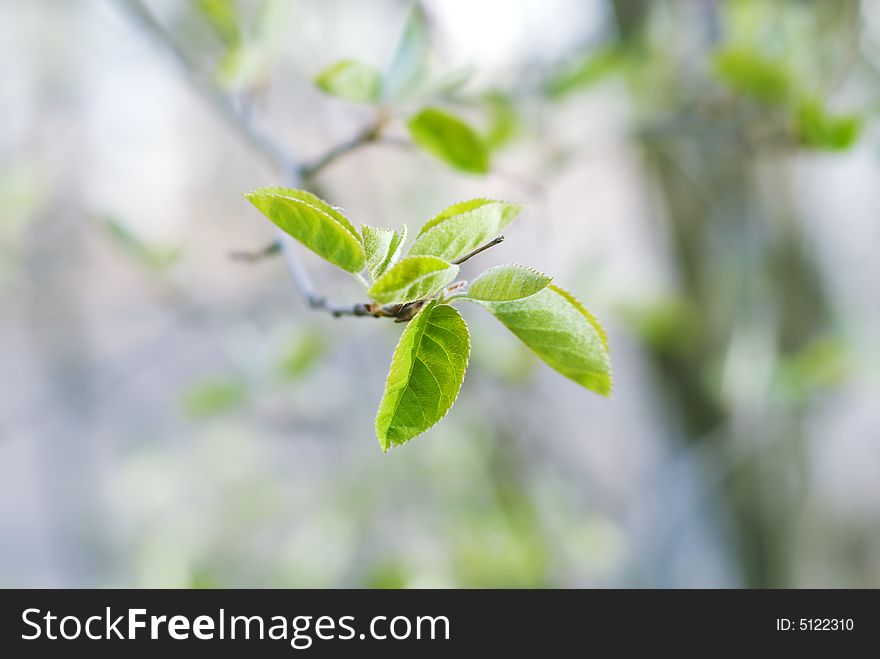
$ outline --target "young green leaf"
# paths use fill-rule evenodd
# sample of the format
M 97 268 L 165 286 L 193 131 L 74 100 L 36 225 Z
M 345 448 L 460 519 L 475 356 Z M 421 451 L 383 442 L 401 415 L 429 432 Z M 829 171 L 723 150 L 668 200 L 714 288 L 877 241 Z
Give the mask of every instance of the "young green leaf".
M 365 256 L 361 238 L 348 219 L 336 209 L 317 197 L 305 191 L 282 188 L 260 188 L 244 196 L 276 225 L 316 253 L 344 270 L 354 273 L 360 272 L 365 267 Z
M 433 426 L 447 413 L 457 396 L 463 380 L 470 352 L 470 344 L 467 326 L 458 311 L 452 307 L 432 301 L 415 316 L 404 331 L 394 352 L 383 397 L 380 403 L 375 424 L 377 437 L 383 451 L 402 444 Z
M 247 389 L 243 383 L 235 379 L 228 379 L 227 378 L 202 382 L 183 393 L 182 404 L 184 409 L 191 418 L 204 418 L 217 415 L 239 406 L 245 402 L 247 397 Z
M 179 248 L 164 247 L 153 245 L 145 241 L 128 227 L 126 223 L 120 218 L 110 215 L 101 218 L 110 235 L 117 243 L 119 247 L 143 265 L 159 270 L 164 269 L 173 264 L 180 256 Z M 0 191 L 0 198 L 2 198 L 2 191 Z
M 800 142 L 804 145 L 811 148 L 835 151 L 845 150 L 852 146 L 857 140 L 861 131 L 863 122 L 862 118 L 856 114 L 832 114 L 824 106 L 822 102 L 816 99 L 806 99 L 799 104 L 795 118 L 795 130 Z
M 418 91 L 422 98 L 450 97 L 464 87 L 473 76 L 475 72 L 475 68 L 471 63 L 466 65 L 453 69 L 447 71 L 439 75 L 428 78 Z
M 239 19 L 237 8 L 232 0 L 199 0 L 196 4 L 197 10 L 222 42 L 230 49 L 236 46 L 242 41 L 238 25 Z
M 598 82 L 618 70 L 626 62 L 626 52 L 618 46 L 614 46 L 591 51 L 582 55 L 574 60 L 566 63 L 556 74 L 551 76 L 547 85 L 547 93 L 553 98 L 560 98 L 572 92 L 586 88 Z
M 368 291 L 371 299 L 383 304 L 405 303 L 423 299 L 451 283 L 458 274 L 459 267 L 432 256 L 406 257 L 388 269 L 373 285 Z
M 381 93 L 383 98 L 390 101 L 398 101 L 413 95 L 419 88 L 423 81 L 427 69 L 428 53 L 428 32 L 425 14 L 419 3 L 413 3 L 392 61 L 385 77 Z
M 510 97 L 500 92 L 496 92 L 486 95 L 486 100 L 490 121 L 485 137 L 485 141 L 490 150 L 496 150 L 506 145 L 515 138 L 520 129 L 520 119 L 513 101 Z
M 351 60 L 343 60 L 327 68 L 315 78 L 315 84 L 326 93 L 351 101 L 369 103 L 376 101 L 379 97 L 382 83 L 381 74 L 374 68 L 362 62 Z
M 612 385 L 609 347 L 606 335 L 597 320 L 569 293 L 553 285 L 549 285 L 538 293 L 523 299 L 505 302 L 480 302 L 497 318 L 552 368 L 586 388 L 605 396 L 610 395 Z
M 469 125 L 457 117 L 439 109 L 430 107 L 424 109 L 408 121 L 407 126 L 413 141 L 427 151 L 459 170 L 473 173 L 484 174 L 489 170 L 490 160 L 488 147 L 482 137 Z
M 403 224 L 400 230 L 373 227 L 368 225 L 363 225 L 361 230 L 366 257 L 367 265 L 371 278 L 375 281 L 396 261 L 400 253 L 407 234 L 407 226 Z
M 794 80 L 790 69 L 782 60 L 769 58 L 760 53 L 750 49 L 734 47 L 720 49 L 715 55 L 714 64 L 715 72 L 719 79 L 738 93 L 766 104 L 780 104 L 787 100 L 794 86 Z
M 494 267 L 485 271 L 472 281 L 467 292 L 467 298 L 478 301 L 499 302 L 516 300 L 533 295 L 549 285 L 551 278 L 533 269 L 515 264 L 508 264 Z
M 431 255 L 450 261 L 454 261 L 495 237 L 518 216 L 522 209 L 521 205 L 486 199 L 474 199 L 453 205 L 425 223 L 409 252 L 410 255 Z

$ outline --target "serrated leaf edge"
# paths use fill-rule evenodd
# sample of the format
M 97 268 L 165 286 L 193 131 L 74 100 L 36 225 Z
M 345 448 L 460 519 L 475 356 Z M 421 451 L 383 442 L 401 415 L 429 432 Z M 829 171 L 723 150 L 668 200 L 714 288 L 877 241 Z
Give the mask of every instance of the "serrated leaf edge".
M 518 298 L 514 298 L 507 300 L 482 300 L 470 297 L 467 293 L 463 294 L 460 299 L 476 302 L 487 302 L 491 303 L 496 302 L 514 301 L 526 299 L 540 292 L 546 288 L 552 285 L 553 277 L 534 268 L 515 263 L 509 263 L 505 264 L 501 264 L 488 268 L 475 277 L 469 284 L 468 290 L 476 282 L 487 273 L 500 268 L 514 266 L 527 270 L 542 277 L 547 279 L 546 285 L 529 295 Z M 603 344 L 606 344 L 606 352 L 607 350 L 607 340 L 604 336 L 604 328 L 599 335 L 603 337 Z
M 524 205 L 513 202 L 504 201 L 504 200 L 481 197 L 465 199 L 450 205 L 425 222 L 416 236 L 416 240 L 429 231 L 449 220 L 487 205 L 493 203 L 501 204 L 509 206 L 517 207 L 517 216 L 522 210 Z M 449 209 L 464 204 L 477 201 L 482 202 L 480 205 L 445 217 L 440 217 Z
M 593 389 L 587 389 L 607 398 L 612 398 L 614 385 L 613 370 L 611 367 L 611 353 L 610 346 L 607 335 L 603 326 L 593 314 L 587 310 L 585 306 L 571 294 L 567 291 L 551 283 L 544 288 L 550 288 L 559 294 L 582 314 L 597 333 L 606 351 L 608 359 L 608 392 L 600 392 Z M 463 297 L 459 299 L 473 302 L 485 308 L 491 314 L 491 309 L 486 305 L 501 304 L 505 302 L 496 302 L 479 300 L 467 297 Z M 527 299 L 532 296 L 528 296 L 511 301 L 517 301 Z M 542 292 L 537 290 L 536 294 Z
M 253 196 L 287 199 L 307 207 L 315 211 L 328 218 L 344 229 L 363 247 L 363 241 L 361 236 L 348 219 L 349 225 L 344 224 L 321 208 L 311 203 L 304 201 L 292 196 L 275 193 L 262 192 L 258 188 L 257 190 L 243 194 L 249 200 Z M 344 209 L 328 203 L 328 205 L 345 217 Z
M 547 286 L 561 295 L 579 311 L 585 316 L 590 324 L 596 331 L 605 348 L 608 358 L 608 370 L 609 386 L 607 394 L 596 392 L 606 396 L 608 399 L 612 398 L 614 385 L 613 370 L 611 367 L 611 352 L 610 345 L 606 331 L 601 323 L 580 301 L 567 291 L 551 283 Z
M 445 412 L 433 423 L 417 434 L 400 444 L 390 444 L 386 447 L 383 443 L 383 439 L 379 438 L 378 428 L 374 428 L 376 434 L 383 452 L 386 453 L 393 448 L 404 446 L 414 439 L 422 435 L 442 421 L 449 413 L 459 398 L 460 394 L 470 361 L 472 344 L 471 345 L 470 329 L 460 311 L 452 305 L 446 304 L 442 304 L 436 301 L 432 301 L 418 312 L 410 322 L 429 309 L 436 308 L 440 306 L 448 306 L 456 312 L 464 325 L 467 342 L 467 355 L 461 379 L 456 395 Z M 391 375 L 390 363 L 383 390 L 383 398 L 387 389 L 389 380 Z M 403 335 L 402 333 L 392 354 L 392 361 Z M 407 376 L 411 376 L 413 366 Z M 378 422 L 378 409 L 377 412 L 377 417 L 374 423 Z M 421 344 L 422 336 L 419 339 L 419 345 Z
M 380 278 L 391 266 L 397 262 L 407 238 L 408 229 L 406 224 L 402 224 L 400 230 L 395 230 L 391 245 L 396 238 L 400 236 L 398 243 L 393 249 L 389 249 L 385 259 L 380 266 L 376 279 Z

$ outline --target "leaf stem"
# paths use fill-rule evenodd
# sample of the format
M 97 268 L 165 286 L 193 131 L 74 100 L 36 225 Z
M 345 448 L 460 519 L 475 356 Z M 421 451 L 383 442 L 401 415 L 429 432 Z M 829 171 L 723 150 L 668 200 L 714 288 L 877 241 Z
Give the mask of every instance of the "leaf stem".
M 499 235 L 499 236 L 459 258 L 451 263 L 459 265 L 465 262 L 471 258 L 492 247 L 499 244 L 504 241 L 504 235 Z

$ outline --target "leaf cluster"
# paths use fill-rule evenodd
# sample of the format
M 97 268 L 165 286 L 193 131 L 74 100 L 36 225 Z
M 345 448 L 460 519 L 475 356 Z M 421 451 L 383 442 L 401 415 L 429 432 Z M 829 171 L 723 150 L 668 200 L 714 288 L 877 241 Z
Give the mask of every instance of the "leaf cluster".
M 497 235 L 518 217 L 522 207 L 514 203 L 480 198 L 454 204 L 423 224 L 409 249 L 405 249 L 408 228 L 404 225 L 397 230 L 363 225 L 357 230 L 342 210 L 303 190 L 272 187 L 253 191 L 245 196 L 274 224 L 327 261 L 352 274 L 365 286 L 367 316 L 388 317 L 408 323 L 395 350 L 374 426 L 382 450 L 405 443 L 437 423 L 448 412 L 460 391 L 470 354 L 470 339 L 467 325 L 455 305 L 461 301 L 473 302 L 488 311 L 552 368 L 586 388 L 605 396 L 611 393 L 611 372 L 608 339 L 596 318 L 569 293 L 551 283 L 551 277 L 523 265 L 509 264 L 489 268 L 469 283 L 457 280 L 460 263 Z

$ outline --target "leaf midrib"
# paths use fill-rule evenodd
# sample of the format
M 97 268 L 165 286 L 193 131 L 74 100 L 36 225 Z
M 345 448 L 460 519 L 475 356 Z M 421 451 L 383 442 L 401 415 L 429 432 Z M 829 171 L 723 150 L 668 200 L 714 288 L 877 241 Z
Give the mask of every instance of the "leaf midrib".
M 343 228 L 346 234 L 355 240 L 355 243 L 362 244 L 360 237 L 350 228 L 341 222 L 323 209 L 313 204 L 288 195 L 276 194 L 256 193 L 260 196 L 265 198 L 284 199 L 306 207 L 322 215 L 330 220 L 339 227 Z
M 412 362 L 408 370 L 405 382 L 397 391 L 411 389 L 409 383 L 411 380 L 416 360 L 420 361 L 434 378 L 442 395 L 442 388 L 436 378 L 425 363 L 417 355 L 428 326 L 430 324 L 429 317 L 426 316 L 425 327 L 421 328 L 417 343 L 413 346 L 412 353 Z M 404 394 L 398 396 L 391 418 L 392 422 L 396 417 Z M 427 421 L 424 408 L 418 396 L 413 394 L 419 406 L 423 421 Z M 423 310 L 422 313 L 429 313 L 438 307 L 434 305 L 428 309 Z

